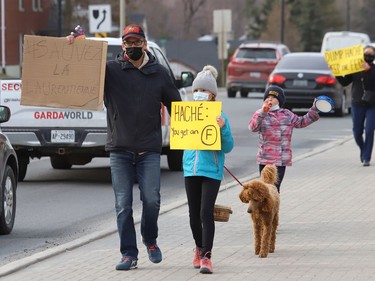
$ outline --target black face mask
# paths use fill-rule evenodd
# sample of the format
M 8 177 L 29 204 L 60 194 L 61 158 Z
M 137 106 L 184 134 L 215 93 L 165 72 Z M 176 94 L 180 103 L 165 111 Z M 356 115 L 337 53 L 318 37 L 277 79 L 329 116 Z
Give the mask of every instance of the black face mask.
M 141 47 L 128 47 L 130 48 L 126 48 L 126 55 L 131 59 L 135 61 L 139 60 L 142 56 L 143 55 L 143 51 Z
M 364 55 L 364 59 L 368 64 L 372 64 L 375 58 L 375 56 L 373 55 L 366 54 Z

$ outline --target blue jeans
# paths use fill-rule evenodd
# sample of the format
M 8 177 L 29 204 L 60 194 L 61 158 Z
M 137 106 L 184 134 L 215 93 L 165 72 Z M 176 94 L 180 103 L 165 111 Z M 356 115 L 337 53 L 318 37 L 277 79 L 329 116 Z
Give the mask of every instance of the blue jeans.
M 370 161 L 372 153 L 374 139 L 375 119 L 375 106 L 352 105 L 351 112 L 353 124 L 353 132 L 354 138 L 356 142 L 360 149 L 360 153 L 361 161 Z M 365 136 L 363 139 L 363 131 Z
M 136 238 L 136 233 L 134 224 L 132 204 L 133 200 L 133 187 L 136 180 L 139 182 L 140 198 L 142 202 L 141 231 L 142 238 L 145 245 L 150 245 L 155 244 L 158 236 L 158 227 L 157 222 L 160 209 L 160 154 L 155 152 L 147 152 L 139 154 L 123 151 L 115 151 L 110 153 L 110 161 L 112 184 L 115 196 L 115 205 L 117 220 L 117 224 L 120 241 L 120 251 L 123 257 L 129 257 L 138 258 L 138 252 Z

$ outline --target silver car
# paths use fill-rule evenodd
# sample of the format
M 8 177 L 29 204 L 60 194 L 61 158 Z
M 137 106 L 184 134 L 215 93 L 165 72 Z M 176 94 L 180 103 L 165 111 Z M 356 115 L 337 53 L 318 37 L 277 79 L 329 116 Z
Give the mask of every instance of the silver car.
M 17 156 L 11 144 L 6 136 L 0 131 L 0 192 L 1 190 L 0 197 L 0 235 L 8 234 L 12 231 L 14 224 L 15 220 L 16 208 L 16 195 L 18 172 L 18 163 Z M 11 113 L 9 108 L 5 106 L 0 106 L 0 123 L 6 122 L 10 119 Z

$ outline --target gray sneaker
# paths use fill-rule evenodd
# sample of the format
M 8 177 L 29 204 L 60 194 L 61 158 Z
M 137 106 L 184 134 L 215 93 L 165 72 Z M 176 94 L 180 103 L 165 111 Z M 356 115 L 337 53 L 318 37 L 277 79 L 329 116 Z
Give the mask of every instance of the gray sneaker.
M 158 244 L 152 244 L 154 245 L 146 246 L 148 255 L 149 256 L 149 260 L 154 263 L 160 263 L 162 260 L 162 254 L 160 248 L 156 245 Z
M 137 267 L 137 259 L 129 257 L 123 257 L 120 262 L 116 265 L 116 270 L 127 270 L 136 269 Z

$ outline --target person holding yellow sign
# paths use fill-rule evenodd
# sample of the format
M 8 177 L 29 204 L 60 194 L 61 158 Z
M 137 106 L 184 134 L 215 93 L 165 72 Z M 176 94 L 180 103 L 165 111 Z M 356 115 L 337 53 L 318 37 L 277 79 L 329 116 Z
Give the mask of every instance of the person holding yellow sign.
M 336 76 L 337 80 L 344 86 L 352 85 L 352 99 L 351 112 L 353 127 L 353 133 L 356 143 L 360 149 L 360 160 L 365 167 L 370 165 L 374 139 L 375 119 L 375 68 L 374 64 L 375 54 L 375 48 L 369 45 L 364 47 L 364 56 L 363 71 L 358 72 L 342 76 Z M 365 92 L 369 93 L 369 97 L 373 96 L 373 101 L 370 99 L 366 99 Z
M 220 129 L 221 141 L 221 150 L 184 150 L 183 161 L 183 168 L 185 180 L 185 187 L 188 201 L 190 225 L 195 243 L 196 247 L 193 262 L 193 266 L 200 269 L 200 273 L 213 273 L 211 258 L 215 229 L 214 214 L 214 206 L 220 186 L 223 175 L 224 169 L 225 154 L 230 152 L 233 149 L 234 143 L 228 119 L 223 112 L 215 120 Z M 198 73 L 192 85 L 193 95 L 195 101 L 215 101 L 217 94 L 217 70 L 213 66 L 209 65 L 204 67 L 202 71 Z

